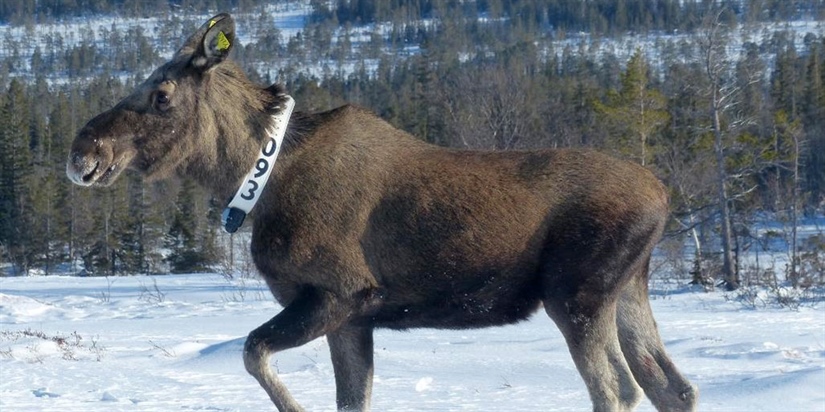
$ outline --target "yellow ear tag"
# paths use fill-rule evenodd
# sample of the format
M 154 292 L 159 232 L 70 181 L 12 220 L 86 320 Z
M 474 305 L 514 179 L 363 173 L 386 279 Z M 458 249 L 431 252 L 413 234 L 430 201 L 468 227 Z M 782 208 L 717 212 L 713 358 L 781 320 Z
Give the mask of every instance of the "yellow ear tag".
M 212 28 L 216 23 L 216 21 L 214 20 L 210 20 L 209 23 L 209 28 Z
M 222 51 L 229 49 L 230 45 L 229 41 L 224 33 L 225 32 L 220 31 L 217 36 L 217 50 Z

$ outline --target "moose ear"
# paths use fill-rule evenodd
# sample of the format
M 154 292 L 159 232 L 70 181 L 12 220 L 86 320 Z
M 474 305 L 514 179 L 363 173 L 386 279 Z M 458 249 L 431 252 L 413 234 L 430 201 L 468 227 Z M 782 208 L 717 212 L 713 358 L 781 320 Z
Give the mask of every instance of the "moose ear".
M 233 18 L 228 13 L 222 13 L 208 20 L 199 30 L 195 32 L 181 49 L 178 54 L 188 51 L 192 52 L 190 63 L 193 67 L 206 71 L 226 59 L 235 43 L 235 27 Z

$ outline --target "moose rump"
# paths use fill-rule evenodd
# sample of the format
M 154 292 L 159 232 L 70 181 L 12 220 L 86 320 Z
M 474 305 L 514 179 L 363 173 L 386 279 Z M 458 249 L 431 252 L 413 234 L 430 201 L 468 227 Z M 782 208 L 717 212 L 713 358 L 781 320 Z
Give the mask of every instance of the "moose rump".
M 465 151 L 432 146 L 398 129 L 363 108 L 346 106 L 323 113 L 296 113 L 289 122 L 280 156 L 252 214 L 251 252 L 260 274 L 284 309 L 249 335 L 244 348 L 243 363 L 280 411 L 302 410 L 268 362 L 272 355 L 327 335 L 335 375 L 337 403 L 340 410 L 368 410 L 372 390 L 374 328 L 472 328 L 514 323 L 543 308 L 560 328 L 597 411 L 633 410 L 644 392 L 659 410 L 686 411 L 695 409 L 696 391 L 671 362 L 660 339 L 647 297 L 648 267 L 652 250 L 662 233 L 668 214 L 666 191 L 646 168 L 592 151 L 578 149 L 500 152 Z M 74 141 L 67 165 L 68 177 L 84 186 L 108 186 L 128 167 L 153 179 L 172 174 L 197 180 L 219 199 L 231 198 L 256 160 L 274 115 L 279 117 L 289 96 L 281 86 L 260 87 L 251 82 L 228 56 L 235 42 L 233 18 L 223 13 L 210 19 L 186 41 L 174 57 L 115 107 L 89 121 Z

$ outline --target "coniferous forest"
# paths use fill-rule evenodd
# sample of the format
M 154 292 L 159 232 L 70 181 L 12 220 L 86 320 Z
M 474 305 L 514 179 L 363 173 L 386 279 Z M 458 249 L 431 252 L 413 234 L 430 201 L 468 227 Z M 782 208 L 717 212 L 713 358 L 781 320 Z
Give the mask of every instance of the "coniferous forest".
M 234 56 L 258 82 L 285 82 L 301 110 L 324 110 L 349 102 L 366 106 L 397 126 L 435 144 L 464 148 L 508 150 L 543 147 L 593 147 L 644 165 L 662 179 L 670 190 L 672 219 L 658 256 L 670 275 L 686 282 L 736 289 L 744 284 L 786 283 L 801 287 L 825 284 L 825 236 L 798 236 L 797 227 L 825 214 L 825 0 L 475 0 L 310 0 L 306 1 L 196 0 L 129 1 L 125 0 L 3 0 L 0 9 L 0 195 L 0 273 L 82 273 L 94 275 L 212 271 L 235 252 L 217 222 L 226 199 L 214 199 L 190 181 L 147 183 L 132 173 L 107 189 L 90 190 L 72 185 L 64 175 L 67 147 L 85 121 L 116 103 L 171 54 L 202 20 L 222 10 L 235 13 L 243 47 L 236 47 Z M 301 30 L 282 31 L 273 15 L 287 11 L 305 10 Z M 778 247 L 788 264 L 772 265 L 766 253 Z

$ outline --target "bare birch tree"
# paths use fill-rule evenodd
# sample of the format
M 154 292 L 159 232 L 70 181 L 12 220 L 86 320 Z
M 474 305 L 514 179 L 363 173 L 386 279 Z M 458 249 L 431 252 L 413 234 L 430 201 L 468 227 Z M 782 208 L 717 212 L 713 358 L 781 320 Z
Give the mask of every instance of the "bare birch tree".
M 715 163 L 716 202 L 720 224 L 720 237 L 722 249 L 722 272 L 723 282 L 727 290 L 735 290 L 740 286 L 739 271 L 735 259 L 735 249 L 731 203 L 733 199 L 730 190 L 730 181 L 738 176 L 728 171 L 728 152 L 738 129 L 752 121 L 743 115 L 738 109 L 741 97 L 742 83 L 736 81 L 734 59 L 729 51 L 730 43 L 730 30 L 723 21 L 726 9 L 720 9 L 709 13 L 705 16 L 698 38 L 699 48 L 702 67 L 707 83 L 702 95 L 708 100 L 708 113 L 710 121 L 710 131 L 713 137 L 713 152 Z

